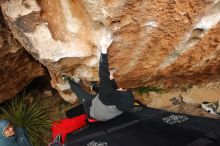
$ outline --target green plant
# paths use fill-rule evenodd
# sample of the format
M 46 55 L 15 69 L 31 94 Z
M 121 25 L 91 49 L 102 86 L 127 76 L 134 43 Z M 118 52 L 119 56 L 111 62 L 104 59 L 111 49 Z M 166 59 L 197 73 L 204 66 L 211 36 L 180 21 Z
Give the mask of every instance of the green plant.
M 27 130 L 29 137 L 30 140 L 33 146 L 36 146 L 45 145 L 45 137 L 51 126 L 51 122 L 48 110 L 48 104 L 44 104 L 37 100 L 33 100 L 32 102 L 28 102 L 28 100 L 24 92 L 22 95 L 16 97 L 9 102 L 6 107 L 1 108 L 6 118 L 15 124 L 15 126 L 23 127 Z
M 144 87 L 141 87 L 137 88 L 137 92 L 141 95 L 144 95 L 142 94 L 147 93 L 148 97 L 149 96 L 149 92 L 151 92 L 162 93 L 163 89 L 157 87 L 153 87 L 148 86 Z

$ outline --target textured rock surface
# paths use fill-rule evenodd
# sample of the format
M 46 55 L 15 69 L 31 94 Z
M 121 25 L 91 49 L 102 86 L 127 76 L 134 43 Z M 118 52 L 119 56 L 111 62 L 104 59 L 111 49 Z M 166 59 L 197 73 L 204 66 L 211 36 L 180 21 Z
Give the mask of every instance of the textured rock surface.
M 17 41 L 12 35 L 10 31 L 6 26 L 4 23 L 4 21 L 3 17 L 0 13 L 0 103 L 1 103 L 14 96 L 23 89 L 26 85 L 32 81 L 32 79 L 40 76 L 44 75 L 45 72 L 40 63 L 33 59 L 33 57 L 28 53 L 25 50 Z
M 29 52 L 38 60 L 48 68 L 53 79 L 52 83 L 54 87 L 61 91 L 60 80 L 57 75 L 64 73 L 81 78 L 85 82 L 93 80 L 98 80 L 97 68 L 98 64 L 99 52 L 97 48 L 98 42 L 102 36 L 102 32 L 105 27 L 112 31 L 114 35 L 114 41 L 109 51 L 109 60 L 110 66 L 119 69 L 116 75 L 116 79 L 122 87 L 135 87 L 149 85 L 166 87 L 177 86 L 183 84 L 195 84 L 219 79 L 220 67 L 220 59 L 219 54 L 220 50 L 220 0 L 152 0 L 150 1 L 138 0 L 48 0 L 7 0 L 1 4 L 4 15 L 7 20 L 12 31 L 16 37 L 26 49 Z M 67 100 L 70 101 L 69 97 L 63 97 Z

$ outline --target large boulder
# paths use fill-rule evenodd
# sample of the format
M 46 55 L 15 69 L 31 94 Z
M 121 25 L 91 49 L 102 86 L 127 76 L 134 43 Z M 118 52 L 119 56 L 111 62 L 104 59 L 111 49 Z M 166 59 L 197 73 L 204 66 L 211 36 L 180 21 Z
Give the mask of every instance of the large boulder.
M 100 52 L 97 47 L 99 40 L 103 37 L 103 31 L 106 27 L 113 33 L 114 41 L 109 50 L 109 66 L 117 68 L 116 79 L 121 87 L 127 88 L 128 87 L 132 88 L 149 85 L 153 86 L 170 87 L 177 86 L 183 84 L 195 84 L 219 79 L 220 67 L 220 59 L 219 55 L 220 47 L 220 0 L 153 0 L 149 1 L 139 0 L 46 0 L 4 0 L 1 5 L 4 16 L 8 23 L 13 33 L 20 42 L 30 54 L 48 68 L 52 78 L 52 84 L 63 96 L 67 101 L 72 101 L 74 98 L 65 97 L 62 92 L 64 89 L 58 74 L 65 73 L 75 77 L 79 77 L 85 85 L 89 81 L 98 80 L 98 63 Z
M 14 96 L 19 92 L 24 89 L 24 87 L 28 85 L 34 78 L 44 75 L 45 73 L 44 69 L 41 64 L 34 59 L 33 58 L 20 44 L 13 36 L 8 28 L 4 23 L 4 21 L 3 17 L 0 12 L 0 103 L 1 103 L 9 99 Z

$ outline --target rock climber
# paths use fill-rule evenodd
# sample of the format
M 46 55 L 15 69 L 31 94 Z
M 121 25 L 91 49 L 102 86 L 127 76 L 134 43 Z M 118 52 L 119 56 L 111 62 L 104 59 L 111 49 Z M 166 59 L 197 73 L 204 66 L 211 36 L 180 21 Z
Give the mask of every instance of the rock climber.
M 84 90 L 81 87 L 77 82 L 80 81 L 75 78 L 72 78 L 66 75 L 62 75 L 62 78 L 69 83 L 71 89 L 76 95 L 84 107 L 85 111 L 87 114 L 89 119 L 94 119 L 97 121 L 106 121 L 114 118 L 120 115 L 124 112 L 128 112 L 133 108 L 134 102 L 134 97 L 132 92 L 127 90 L 124 90 L 120 88 L 118 90 L 118 87 L 113 77 L 113 71 L 112 69 L 109 73 L 108 60 L 107 51 L 113 41 L 112 36 L 110 32 L 106 30 L 106 35 L 100 40 L 99 49 L 101 50 L 101 54 L 99 64 L 99 76 L 100 82 L 98 94 L 94 95 L 88 93 Z

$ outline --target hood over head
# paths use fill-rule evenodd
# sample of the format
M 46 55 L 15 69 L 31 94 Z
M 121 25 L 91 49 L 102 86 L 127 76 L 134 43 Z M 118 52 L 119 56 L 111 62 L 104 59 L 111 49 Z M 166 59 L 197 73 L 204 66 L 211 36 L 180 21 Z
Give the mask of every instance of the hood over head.
M 3 132 L 4 132 L 5 129 L 9 123 L 9 121 L 5 120 L 0 120 L 0 139 L 3 137 L 5 137 Z
M 132 92 L 130 91 L 116 91 L 117 96 L 119 99 L 117 104 L 116 102 L 116 106 L 119 110 L 127 112 L 131 110 L 133 106 L 134 102 L 134 96 Z
M 15 137 L 14 136 L 10 137 L 5 137 L 4 133 L 3 133 L 5 129 L 9 123 L 9 121 L 7 120 L 0 120 L 0 145 L 9 146 L 19 146 L 15 141 Z

